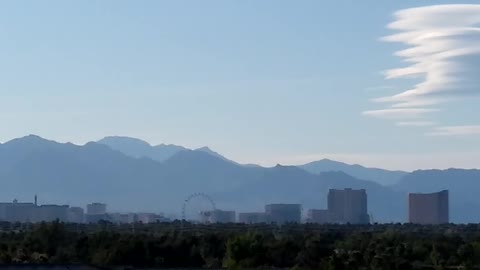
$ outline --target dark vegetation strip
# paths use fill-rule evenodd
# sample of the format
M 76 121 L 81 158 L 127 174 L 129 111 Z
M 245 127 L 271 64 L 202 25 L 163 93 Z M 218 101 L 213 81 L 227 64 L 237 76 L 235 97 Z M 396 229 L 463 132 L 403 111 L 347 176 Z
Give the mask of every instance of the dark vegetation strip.
M 302 225 L 290 224 L 280 227 L 268 224 L 252 225 L 227 224 L 217 225 L 200 225 L 173 223 L 118 225 L 108 223 L 90 224 L 64 224 L 56 222 L 45 224 L 20 224 L 0 223 L 0 264 L 80 264 L 101 266 L 109 268 L 130 266 L 135 268 L 154 269 L 168 268 L 195 269 L 203 268 L 218 269 L 348 269 L 356 270 L 363 269 L 480 269 L 480 224 L 458 225 L 424 226 L 408 224 L 361 225 L 322 225 L 306 224 Z

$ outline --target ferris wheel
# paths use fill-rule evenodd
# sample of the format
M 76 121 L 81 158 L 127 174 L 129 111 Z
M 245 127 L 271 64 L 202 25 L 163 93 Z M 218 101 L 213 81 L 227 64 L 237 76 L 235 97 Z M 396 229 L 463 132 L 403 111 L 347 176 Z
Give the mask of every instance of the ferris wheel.
M 203 217 L 208 217 L 211 213 L 212 212 L 216 210 L 216 206 L 215 203 L 211 197 L 204 193 L 193 193 L 187 197 L 183 203 L 182 208 L 182 221 L 186 221 L 191 217 L 189 217 L 187 212 L 188 212 L 190 208 L 197 208 L 195 212 L 199 212 L 196 214 L 198 214 Z

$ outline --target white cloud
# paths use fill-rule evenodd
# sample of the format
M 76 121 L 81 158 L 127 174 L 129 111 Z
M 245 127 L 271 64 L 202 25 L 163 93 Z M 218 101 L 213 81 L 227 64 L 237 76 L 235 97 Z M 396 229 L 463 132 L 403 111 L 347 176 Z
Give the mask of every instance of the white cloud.
M 399 126 L 404 126 L 419 127 L 432 126 L 436 125 L 436 123 L 431 121 L 412 121 L 408 122 L 397 122 L 396 125 Z
M 437 109 L 417 108 L 392 108 L 390 109 L 374 110 L 368 111 L 364 111 L 363 114 L 369 116 L 380 118 L 393 119 L 413 119 L 420 118 L 426 114 L 429 113 L 437 111 Z
M 397 79 L 414 77 L 420 78 L 420 82 L 412 87 L 394 95 L 377 98 L 374 102 L 389 103 L 387 109 L 381 110 L 364 112 L 365 115 L 388 118 L 401 119 L 402 115 L 409 120 L 414 115 L 422 115 L 433 108 L 441 108 L 442 104 L 459 99 L 469 98 L 480 94 L 480 4 L 470 5 L 438 5 L 415 8 L 398 11 L 394 15 L 394 20 L 387 28 L 397 32 L 381 39 L 385 41 L 405 44 L 407 48 L 396 52 L 395 55 L 403 59 L 406 66 L 385 71 L 385 79 Z M 409 107 L 413 110 L 408 112 Z
M 476 135 L 480 135 L 480 125 L 465 125 L 463 126 L 444 126 L 435 128 L 432 132 L 427 133 L 426 135 L 431 136 L 455 136 Z

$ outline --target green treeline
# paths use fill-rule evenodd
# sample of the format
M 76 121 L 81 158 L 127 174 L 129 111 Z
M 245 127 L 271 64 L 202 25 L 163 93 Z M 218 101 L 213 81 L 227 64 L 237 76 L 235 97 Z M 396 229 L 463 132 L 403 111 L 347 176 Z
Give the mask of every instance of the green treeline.
M 289 225 L 278 227 L 271 225 L 248 226 L 235 224 L 207 226 L 175 223 L 159 224 L 114 225 L 106 223 L 90 225 L 66 224 L 56 222 L 47 224 L 0 224 L 0 263 L 78 263 L 105 266 L 120 266 L 170 268 L 182 267 L 189 268 L 217 268 L 240 269 L 266 268 L 301 269 L 382 269 L 480 269 L 480 225 L 459 225 L 425 226 L 392 224 L 388 225 Z

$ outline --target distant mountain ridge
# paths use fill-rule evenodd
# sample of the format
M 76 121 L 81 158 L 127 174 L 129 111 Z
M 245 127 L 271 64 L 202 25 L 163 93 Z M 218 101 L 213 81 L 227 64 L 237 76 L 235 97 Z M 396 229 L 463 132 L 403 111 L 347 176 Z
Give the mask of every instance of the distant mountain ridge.
M 154 146 L 151 145 L 145 141 L 138 139 L 129 137 L 113 136 L 108 136 L 96 142 L 100 144 L 106 145 L 114 150 L 119 151 L 129 156 L 137 158 L 148 157 L 160 162 L 164 161 L 181 151 L 185 151 L 190 149 L 181 146 L 175 145 L 170 145 L 162 144 Z
M 327 159 L 316 161 L 303 165 L 297 166 L 311 173 L 316 174 L 333 171 L 341 171 L 360 179 L 371 180 L 384 185 L 392 185 L 398 182 L 408 172 L 398 171 L 391 171 L 375 168 L 367 168 L 360 165 L 351 165 L 344 163 Z M 129 156 L 138 158 L 141 157 L 147 157 L 160 162 L 164 162 L 179 152 L 193 150 L 182 146 L 160 144 L 162 145 L 153 146 L 142 140 L 134 138 L 117 136 L 110 136 L 99 140 L 98 143 L 106 145 Z M 238 163 L 227 158 L 205 146 L 192 151 L 201 151 L 221 159 L 238 165 Z M 258 167 L 258 165 L 252 164 L 242 166 L 253 167 Z
M 398 183 L 402 178 L 409 173 L 402 171 L 392 171 L 376 168 L 367 168 L 356 164 L 352 165 L 340 162 L 327 159 L 316 161 L 304 165 L 298 166 L 301 168 L 311 173 L 317 174 L 319 173 L 331 171 L 341 171 L 346 173 L 357 178 L 362 179 L 371 180 L 384 185 L 392 185 Z
M 206 146 L 196 149 L 189 149 L 182 146 L 170 144 L 163 144 L 152 146 L 148 142 L 135 138 L 120 136 L 109 136 L 97 141 L 97 143 L 106 145 L 113 149 L 135 158 L 147 157 L 160 162 L 164 162 L 179 152 L 188 151 L 195 151 L 204 152 L 216 157 L 232 163 L 237 163 L 228 159 Z
M 228 161 L 204 151 L 186 150 L 179 151 L 163 162 L 146 157 L 132 157 L 103 144 L 93 142 L 82 145 L 49 141 L 36 136 L 27 136 L 0 144 L 0 195 L 1 201 L 10 201 L 15 198 L 21 200 L 31 200 L 34 194 L 39 194 L 40 203 L 52 203 L 85 206 L 86 203 L 97 201 L 106 202 L 111 210 L 179 212 L 186 197 L 191 193 L 202 192 L 210 194 L 220 209 L 243 211 L 261 211 L 266 203 L 301 203 L 305 209 L 326 207 L 328 190 L 332 188 L 342 188 L 367 189 L 369 210 L 376 222 L 406 222 L 407 192 L 432 192 L 447 188 L 450 192 L 451 214 L 452 222 L 480 222 L 480 199 L 475 193 L 480 187 L 480 170 L 441 170 L 418 171 L 404 175 L 396 185 L 384 186 L 366 179 L 362 180 L 343 172 L 323 172 L 313 174 L 294 166 L 276 166 L 271 168 L 243 166 Z

